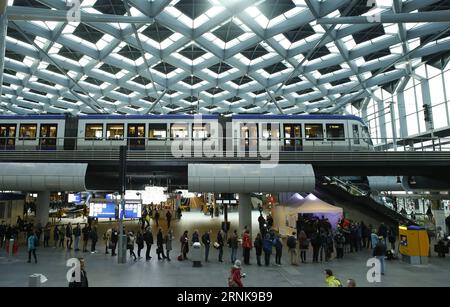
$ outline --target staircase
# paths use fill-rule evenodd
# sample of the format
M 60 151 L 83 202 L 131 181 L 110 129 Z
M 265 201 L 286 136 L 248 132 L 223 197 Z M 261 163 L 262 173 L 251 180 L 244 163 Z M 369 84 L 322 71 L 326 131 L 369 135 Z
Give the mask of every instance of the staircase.
M 321 177 L 323 178 L 317 178 L 314 194 L 318 197 L 330 203 L 345 203 L 364 211 L 368 214 L 373 214 L 384 217 L 386 219 L 392 224 L 405 225 L 417 225 L 417 223 L 397 212 L 378 202 L 371 197 L 369 192 L 365 191 L 350 183 L 341 181 L 337 178 Z

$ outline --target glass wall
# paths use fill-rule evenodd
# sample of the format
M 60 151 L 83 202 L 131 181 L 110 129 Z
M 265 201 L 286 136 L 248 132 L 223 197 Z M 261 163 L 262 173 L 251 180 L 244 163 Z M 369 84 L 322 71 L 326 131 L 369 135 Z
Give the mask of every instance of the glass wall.
M 427 93 L 423 93 L 423 90 L 427 91 L 427 80 L 429 91 L 434 130 L 444 129 L 450 125 L 450 64 L 446 65 L 445 69 L 441 70 L 428 65 L 423 65 L 415 69 L 415 74 L 420 77 L 416 78 L 411 77 L 409 81 L 402 92 L 404 99 L 404 115 L 400 116 L 399 100 L 398 93 L 390 93 L 382 89 L 378 89 L 374 91 L 377 101 L 373 99 L 368 102 L 366 116 L 362 118 L 368 125 L 370 133 L 375 145 L 384 143 L 385 141 L 394 138 L 393 129 L 396 129 L 396 135 L 399 140 L 402 136 L 401 131 L 402 123 L 406 123 L 407 128 L 406 133 L 403 137 L 409 137 L 420 136 L 426 132 L 426 126 L 424 112 L 424 97 L 427 97 Z M 357 116 L 362 116 L 363 112 L 353 107 L 347 106 L 346 111 Z M 393 105 L 395 127 L 392 123 L 391 107 L 391 101 Z M 384 122 L 385 128 L 385 136 L 381 128 Z M 380 99 L 383 103 L 378 103 Z

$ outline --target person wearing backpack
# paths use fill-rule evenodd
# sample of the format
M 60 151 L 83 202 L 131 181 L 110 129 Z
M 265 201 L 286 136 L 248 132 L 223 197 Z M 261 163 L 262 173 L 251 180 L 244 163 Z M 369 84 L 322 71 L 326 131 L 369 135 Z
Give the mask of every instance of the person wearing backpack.
M 281 265 L 282 249 L 283 245 L 280 237 L 278 236 L 280 235 L 275 235 L 275 237 L 273 241 L 273 246 L 274 244 L 276 254 L 275 255 L 275 263 L 279 266 Z
M 298 265 L 297 251 L 296 248 L 297 247 L 296 232 L 292 232 L 292 235 L 288 237 L 287 241 L 288 251 L 288 252 L 290 256 L 291 265 Z
M 250 265 L 250 252 L 252 248 L 252 242 L 250 236 L 249 230 L 245 230 L 244 234 L 243 235 L 243 239 L 242 244 L 243 250 L 244 264 L 249 265 Z
M 205 262 L 209 262 L 208 261 L 210 246 L 211 242 L 210 237 L 211 230 L 210 230 L 206 232 L 202 235 L 202 242 L 205 247 Z
M 306 231 L 301 230 L 299 236 L 300 255 L 300 256 L 302 263 L 306 263 L 306 254 L 309 248 L 309 241 L 305 232 Z
M 261 266 L 261 258 L 263 247 L 263 242 L 261 234 L 262 233 L 258 233 L 254 241 L 254 245 L 256 254 L 257 262 L 258 266 Z
M 31 263 L 31 256 L 33 253 L 33 255 L 35 262 L 36 263 L 37 263 L 36 248 L 38 239 L 34 231 L 32 231 L 29 236 L 27 240 L 28 254 L 28 263 Z
M 342 284 L 339 279 L 338 279 L 334 276 L 332 271 L 330 269 L 326 269 L 325 272 L 325 281 L 329 288 L 330 287 L 342 287 Z

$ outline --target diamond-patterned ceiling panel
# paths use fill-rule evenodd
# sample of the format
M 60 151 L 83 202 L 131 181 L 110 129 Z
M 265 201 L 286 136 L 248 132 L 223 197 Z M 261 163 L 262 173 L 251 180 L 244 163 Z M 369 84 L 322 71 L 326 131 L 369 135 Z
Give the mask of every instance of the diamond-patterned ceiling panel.
M 337 105 L 341 107 L 355 102 L 351 99 L 340 105 L 340 99 L 351 93 L 362 93 L 355 101 L 371 95 L 376 86 L 387 88 L 408 74 L 407 70 L 389 64 L 405 55 L 401 44 L 411 47 L 434 38 L 433 44 L 420 45 L 417 53 L 408 55 L 411 60 L 431 62 L 444 56 L 449 48 L 447 33 L 436 39 L 435 35 L 448 27 L 445 23 L 424 23 L 405 28 L 401 36 L 390 24 L 369 24 L 339 25 L 330 33 L 313 19 L 324 17 L 359 16 L 372 13 L 375 8 L 367 6 L 367 1 L 329 0 L 243 0 L 237 1 L 215 0 L 152 0 L 150 5 L 142 5 L 148 1 L 133 0 L 128 2 L 131 18 L 148 16 L 152 18 L 145 24 L 84 22 L 72 23 L 56 21 L 8 20 L 0 114 L 59 113 L 86 114 L 99 112 L 115 114 L 146 114 L 151 107 L 154 114 L 203 112 L 227 115 L 244 112 L 265 114 L 276 113 L 281 109 L 290 114 L 316 112 Z M 84 0 L 80 9 L 87 13 L 108 14 L 112 19 L 128 15 L 123 0 Z M 449 0 L 434 1 L 402 0 L 404 8 L 416 12 L 449 9 Z M 61 0 L 12 0 L 7 5 L 49 10 L 49 18 L 55 9 L 61 9 Z M 395 13 L 391 7 L 381 7 L 382 13 Z M 99 107 L 94 109 L 92 101 Z

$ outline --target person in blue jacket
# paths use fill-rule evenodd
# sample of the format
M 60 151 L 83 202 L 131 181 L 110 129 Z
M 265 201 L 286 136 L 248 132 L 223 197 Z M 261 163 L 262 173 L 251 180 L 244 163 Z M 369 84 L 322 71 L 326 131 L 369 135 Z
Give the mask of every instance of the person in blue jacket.
M 270 264 L 270 258 L 272 251 L 273 242 L 270 237 L 270 234 L 267 233 L 263 242 L 263 249 L 265 257 L 265 266 L 269 266 Z
M 27 240 L 28 254 L 28 263 L 31 263 L 31 255 L 32 253 L 35 261 L 35 263 L 37 263 L 36 250 L 37 240 L 38 240 L 36 235 L 34 231 L 32 231 L 29 236 Z

